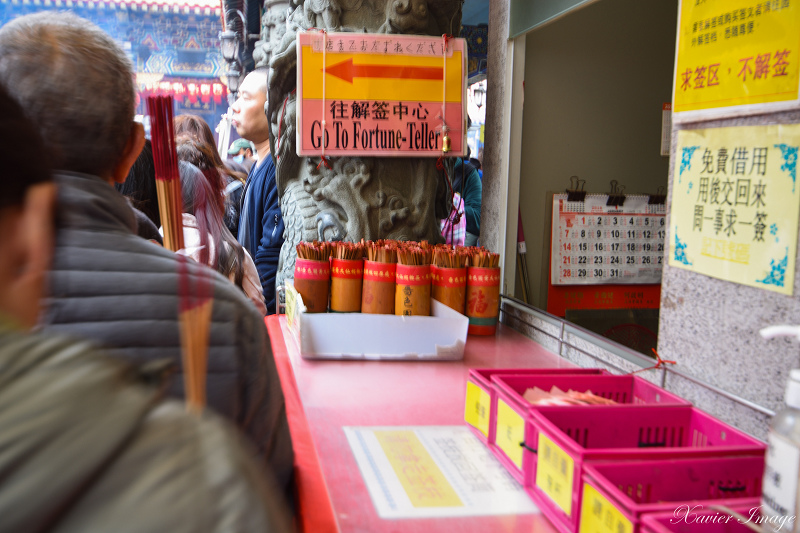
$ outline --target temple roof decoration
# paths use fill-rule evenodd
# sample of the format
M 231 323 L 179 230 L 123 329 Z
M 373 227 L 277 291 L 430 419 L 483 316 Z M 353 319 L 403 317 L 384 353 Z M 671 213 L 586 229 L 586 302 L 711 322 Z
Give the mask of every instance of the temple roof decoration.
M 68 9 L 77 8 L 85 8 L 103 10 L 113 10 L 122 9 L 136 11 L 204 15 L 214 15 L 221 16 L 222 11 L 221 0 L 0 0 L 0 4 L 5 4 L 25 6 L 40 6 L 45 9 L 56 8 Z

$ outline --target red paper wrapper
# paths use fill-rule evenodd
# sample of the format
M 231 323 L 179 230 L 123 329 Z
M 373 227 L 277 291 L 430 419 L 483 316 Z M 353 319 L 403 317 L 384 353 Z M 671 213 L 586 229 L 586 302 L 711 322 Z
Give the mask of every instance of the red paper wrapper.
M 499 313 L 499 292 L 500 268 L 467 267 L 466 303 L 466 314 L 469 319 L 469 334 L 482 335 L 494 335 L 496 331 L 497 321 Z
M 393 314 L 395 309 L 395 278 L 397 265 L 393 263 L 382 263 L 365 260 L 362 293 L 361 312 L 372 314 Z
M 460 313 L 464 315 L 465 309 L 466 284 L 467 278 L 466 268 L 444 268 L 431 265 L 432 290 L 433 298 Z
M 332 259 L 331 264 L 331 311 L 338 312 L 361 312 L 361 307 L 363 270 L 363 259 L 354 260 Z
M 319 313 L 327 311 L 329 294 L 330 272 L 330 263 L 326 260 L 320 261 L 303 259 L 297 258 L 295 266 L 295 275 L 294 284 L 295 288 L 302 297 L 308 313 Z
M 398 264 L 396 271 L 395 315 L 418 316 L 430 316 L 431 281 L 430 265 L 418 266 L 409 266 Z

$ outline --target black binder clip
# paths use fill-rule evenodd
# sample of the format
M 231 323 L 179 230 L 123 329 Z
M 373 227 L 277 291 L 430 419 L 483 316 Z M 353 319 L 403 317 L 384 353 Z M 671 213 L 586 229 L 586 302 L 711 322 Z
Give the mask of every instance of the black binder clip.
M 656 194 L 650 195 L 648 201 L 648 205 L 664 205 L 666 202 L 666 192 L 664 186 L 659 186 L 657 189 Z
M 581 202 L 585 201 L 586 191 L 584 191 L 585 180 L 581 180 L 578 176 L 570 176 L 570 188 L 566 189 L 568 202 Z
M 617 180 L 613 180 L 610 182 L 611 188 L 606 205 L 618 207 L 624 205 L 625 200 L 626 196 L 622 193 L 624 193 L 625 186 L 619 186 Z

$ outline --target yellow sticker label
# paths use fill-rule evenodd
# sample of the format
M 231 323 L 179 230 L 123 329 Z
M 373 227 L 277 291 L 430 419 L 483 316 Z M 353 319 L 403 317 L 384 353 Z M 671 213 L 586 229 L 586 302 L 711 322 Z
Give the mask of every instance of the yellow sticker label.
M 489 414 L 491 405 L 490 395 L 482 388 L 468 380 L 466 388 L 465 417 L 465 421 L 479 430 L 482 434 L 488 438 L 489 428 Z
M 549 496 L 569 517 L 572 511 L 572 500 L 574 460 L 550 439 L 540 431 L 538 441 L 536 476 L 535 485 Z
M 797 2 L 785 0 L 760 2 L 744 0 L 685 0 L 680 3 L 677 58 L 674 85 L 674 112 L 753 104 L 794 100 L 798 99 L 798 33 L 800 29 L 800 7 Z
M 375 431 L 375 435 L 411 502 L 414 507 L 463 507 L 463 503 L 419 439 L 412 431 L 402 430 L 400 431 Z
M 522 468 L 523 448 L 525 423 L 524 419 L 502 400 L 498 400 L 497 413 L 496 434 L 495 443 L 515 465 L 520 469 Z
M 607 499 L 602 494 L 586 482 L 583 488 L 583 494 L 580 518 L 580 524 L 579 533 L 633 533 L 633 524 Z

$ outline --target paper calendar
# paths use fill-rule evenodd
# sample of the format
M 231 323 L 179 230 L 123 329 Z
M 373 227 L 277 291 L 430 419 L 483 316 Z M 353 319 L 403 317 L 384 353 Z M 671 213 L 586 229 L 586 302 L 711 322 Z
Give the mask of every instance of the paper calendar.
M 568 194 L 555 194 L 553 200 L 553 209 L 551 251 L 551 281 L 552 285 L 627 284 L 660 284 L 664 258 L 664 246 L 666 231 L 665 204 L 649 204 L 649 196 L 627 196 L 621 206 L 606 206 L 609 195 L 597 194 L 588 194 L 583 201 L 567 201 Z

